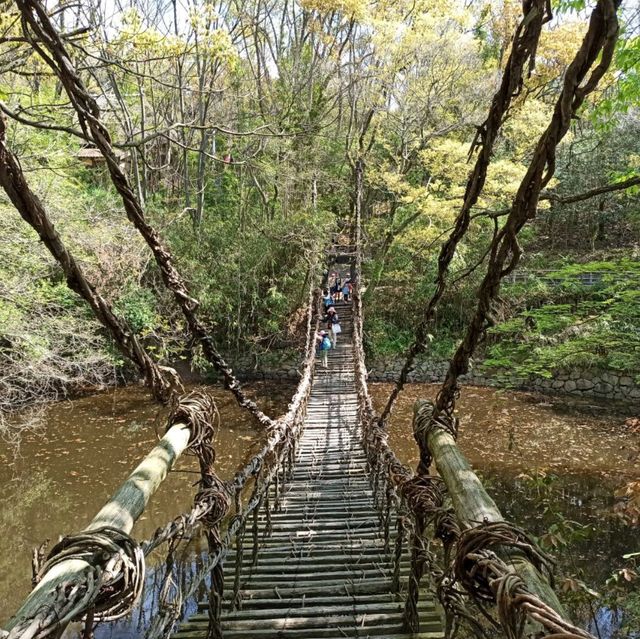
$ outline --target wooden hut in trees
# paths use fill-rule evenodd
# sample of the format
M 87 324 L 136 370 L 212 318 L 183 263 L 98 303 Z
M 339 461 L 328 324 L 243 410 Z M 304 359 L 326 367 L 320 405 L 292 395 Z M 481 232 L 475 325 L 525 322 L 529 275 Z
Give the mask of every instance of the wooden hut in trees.
M 106 164 L 106 160 L 100 150 L 91 146 L 85 146 L 76 153 L 76 157 L 88 168 L 94 168 L 103 166 Z M 120 168 L 124 170 L 127 168 L 130 157 L 129 153 L 125 151 L 114 149 L 114 152 L 119 162 Z

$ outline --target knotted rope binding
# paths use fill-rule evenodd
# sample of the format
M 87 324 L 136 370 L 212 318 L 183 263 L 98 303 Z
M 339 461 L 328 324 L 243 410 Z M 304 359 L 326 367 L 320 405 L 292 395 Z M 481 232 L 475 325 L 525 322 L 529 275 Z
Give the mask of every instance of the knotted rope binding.
M 545 573 L 549 583 L 553 588 L 553 572 L 554 560 L 542 551 L 530 535 L 523 530 L 506 521 L 485 523 L 460 533 L 454 567 L 456 577 L 464 586 L 466 590 L 483 599 L 492 601 L 494 597 L 494 590 L 489 584 L 495 577 L 494 570 L 498 564 L 505 564 L 496 553 L 497 548 L 509 548 L 522 553 L 531 564 L 541 573 Z
M 200 519 L 204 527 L 212 531 L 217 531 L 220 524 L 229 510 L 231 499 L 224 482 L 213 476 L 211 485 L 204 487 L 195 495 L 194 504 L 201 506 L 204 512 Z
M 213 447 L 213 440 L 218 431 L 220 418 L 214 399 L 209 395 L 200 391 L 193 391 L 185 395 L 174 398 L 167 423 L 166 429 L 167 431 L 177 423 L 184 423 L 190 428 L 190 435 L 188 451 L 209 465 L 213 464 L 215 460 L 215 451 Z
M 497 554 L 498 548 L 509 548 L 523 555 L 538 571 L 546 573 L 549 583 L 553 586 L 552 566 L 554 561 L 543 552 L 526 532 L 507 522 L 503 521 L 483 524 L 463 532 L 459 540 L 453 570 L 456 580 L 462 584 L 468 594 L 475 598 L 480 606 L 483 602 L 495 602 L 499 621 L 508 639 L 518 639 L 523 636 L 527 620 L 541 624 L 544 629 L 544 637 L 559 639 L 593 639 L 591 634 L 573 625 L 531 591 L 520 575 Z
M 432 462 L 432 457 L 427 444 L 428 435 L 437 429 L 439 429 L 449 434 L 457 441 L 459 422 L 458 418 L 445 414 L 438 414 L 433 403 L 426 399 L 415 416 L 413 426 L 413 434 L 420 450 L 420 463 L 417 470 L 419 475 L 427 475 L 430 466 Z
M 82 586 L 76 586 L 73 592 L 65 593 L 68 603 L 65 616 L 73 619 L 82 614 L 89 608 L 93 611 L 96 620 L 109 621 L 121 618 L 130 612 L 140 597 L 144 583 L 145 569 L 144 555 L 138 543 L 126 533 L 111 527 L 104 527 L 65 537 L 49 551 L 46 562 L 38 569 L 37 582 L 50 570 L 59 563 L 72 559 L 84 561 L 93 567 L 93 571 Z
M 193 513 L 197 513 L 196 517 L 208 529 L 213 531 L 218 538 L 217 528 L 228 511 L 230 504 L 230 496 L 226 484 L 217 477 L 213 467 L 216 457 L 213 441 L 219 426 L 219 414 L 215 402 L 211 396 L 200 391 L 193 391 L 187 395 L 180 397 L 173 406 L 168 421 L 167 430 L 177 423 L 186 423 L 190 429 L 188 452 L 198 457 L 201 471 L 200 489 L 195 496 Z

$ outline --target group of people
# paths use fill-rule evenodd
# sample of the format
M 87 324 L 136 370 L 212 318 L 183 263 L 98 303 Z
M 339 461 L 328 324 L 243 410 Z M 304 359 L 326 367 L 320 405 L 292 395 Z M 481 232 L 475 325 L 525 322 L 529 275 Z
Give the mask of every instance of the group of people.
M 330 293 L 334 302 L 341 301 L 349 302 L 352 294 L 353 287 L 350 278 L 346 278 L 343 283 L 340 273 L 332 273 L 333 283 L 330 288 Z
M 323 302 L 325 314 L 322 321 L 326 326 L 326 330 L 319 331 L 316 335 L 316 344 L 318 353 L 320 354 L 322 366 L 328 368 L 328 351 L 337 346 L 337 342 L 338 336 L 342 331 L 337 312 L 334 305 L 336 301 L 342 300 L 349 303 L 352 292 L 352 285 L 350 280 L 348 279 L 343 283 L 339 274 L 333 274 L 334 282 L 329 288 L 324 290 L 323 295 Z

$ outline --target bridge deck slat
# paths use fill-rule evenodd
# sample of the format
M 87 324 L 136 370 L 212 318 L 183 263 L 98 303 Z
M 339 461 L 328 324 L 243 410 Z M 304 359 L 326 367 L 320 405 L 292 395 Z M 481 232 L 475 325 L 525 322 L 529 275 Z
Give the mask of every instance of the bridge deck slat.
M 284 484 L 279 509 L 271 513 L 272 534 L 267 537 L 261 536 L 257 566 L 253 567 L 246 543 L 241 573 L 242 609 L 231 611 L 228 599 L 223 603 L 222 628 L 225 639 L 261 638 L 324 639 L 364 636 L 407 639 L 411 636 L 402 629 L 404 595 L 391 593 L 393 565 L 391 554 L 385 553 L 379 513 L 375 506 L 357 419 L 358 403 L 355 386 L 350 338 L 351 310 L 344 305 L 337 308 L 343 329 L 337 348 L 329 351 L 329 369 L 317 366 L 308 406 L 304 432 L 298 446 L 294 471 Z M 423 597 L 420 603 L 421 632 L 412 639 L 441 639 L 443 635 L 439 611 L 430 597 Z M 205 639 L 208 616 L 202 612 L 191 617 L 174 635 L 176 639 Z M 232 597 L 234 554 L 231 550 L 225 562 L 225 597 Z M 409 569 L 408 550 L 400 563 L 404 588 Z M 261 513 L 257 521 L 264 532 L 265 518 Z M 207 602 L 200 602 L 198 609 L 206 612 Z M 393 529 L 390 535 L 391 546 L 396 536 Z

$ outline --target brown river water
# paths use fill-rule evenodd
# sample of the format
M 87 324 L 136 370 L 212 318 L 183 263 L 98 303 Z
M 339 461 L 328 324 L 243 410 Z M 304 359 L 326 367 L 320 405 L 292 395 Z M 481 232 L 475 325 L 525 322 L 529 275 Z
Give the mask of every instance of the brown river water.
M 621 562 L 622 554 L 640 550 L 640 533 L 613 516 L 614 491 L 626 482 L 640 479 L 640 436 L 630 434 L 623 426 L 624 417 L 603 406 L 580 406 L 509 391 L 471 387 L 464 390 L 457 409 L 461 418 L 460 445 L 507 518 L 541 535 L 552 527 L 571 539 L 558 552 L 569 563 L 567 571 L 598 587 Z M 34 545 L 83 528 L 138 462 L 152 447 L 156 439 L 154 425 L 163 423 L 144 389 L 130 386 L 75 400 L 48 405 L 37 419 L 41 426 L 25 435 L 18 450 L 6 445 L 0 453 L 0 576 L 0 628 L 30 590 L 30 553 Z M 244 460 L 259 434 L 251 420 L 236 406 L 232 397 L 219 387 L 210 387 L 223 419 L 216 443 L 219 476 L 229 478 Z M 192 458 L 182 458 L 159 490 L 132 533 L 138 539 L 147 538 L 156 528 L 190 507 L 197 466 Z M 411 434 L 412 405 L 416 398 L 434 398 L 437 386 L 418 384 L 409 386 L 399 400 L 390 424 L 390 443 L 403 461 L 415 467 L 418 453 Z M 293 387 L 266 383 L 253 385 L 251 391 L 263 410 L 272 415 L 280 415 L 285 409 Z M 102 637 L 141 637 L 140 629 L 125 621 L 97 633 Z M 370 389 L 378 408 L 385 402 L 390 386 L 374 383 Z M 613 636 L 601 630 L 607 624 L 615 626 L 605 608 L 597 610 L 602 637 Z

